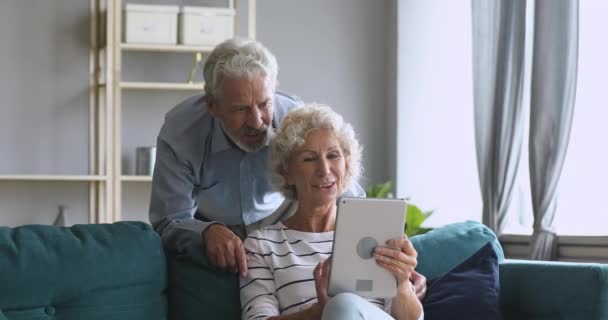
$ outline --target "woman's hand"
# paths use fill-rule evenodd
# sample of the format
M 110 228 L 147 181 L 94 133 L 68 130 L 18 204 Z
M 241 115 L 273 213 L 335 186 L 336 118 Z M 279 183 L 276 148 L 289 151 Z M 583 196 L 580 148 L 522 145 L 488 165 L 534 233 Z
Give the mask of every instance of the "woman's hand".
M 330 257 L 316 266 L 313 272 L 318 303 L 322 310 L 325 305 L 329 299 L 327 292 L 328 288 L 329 275 L 331 264 L 331 257 Z
M 374 257 L 377 263 L 386 270 L 392 273 L 397 278 L 398 290 L 406 288 L 409 290 L 409 280 L 417 265 L 417 253 L 409 239 L 405 235 L 400 239 L 394 239 L 387 242 L 387 246 L 379 246 L 374 249 Z

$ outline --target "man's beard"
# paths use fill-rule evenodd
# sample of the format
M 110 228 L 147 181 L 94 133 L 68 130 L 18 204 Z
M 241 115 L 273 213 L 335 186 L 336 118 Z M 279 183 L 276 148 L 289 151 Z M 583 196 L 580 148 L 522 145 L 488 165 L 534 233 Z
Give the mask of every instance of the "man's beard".
M 255 129 L 250 127 L 246 127 L 239 129 L 239 135 L 263 134 L 263 138 L 259 142 L 254 145 L 245 143 L 238 138 L 234 136 L 224 128 L 222 123 L 222 128 L 224 132 L 231 141 L 233 143 L 241 149 L 246 152 L 256 152 L 260 150 L 263 146 L 267 145 L 274 135 L 274 132 L 271 128 L 270 130 L 268 125 L 263 125 L 260 129 Z

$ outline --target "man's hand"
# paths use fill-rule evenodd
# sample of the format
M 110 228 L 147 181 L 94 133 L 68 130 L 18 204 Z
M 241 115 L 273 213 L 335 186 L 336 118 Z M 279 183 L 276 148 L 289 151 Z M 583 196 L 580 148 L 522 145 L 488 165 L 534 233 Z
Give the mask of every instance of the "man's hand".
M 415 271 L 413 271 L 410 277 L 410 281 L 411 281 L 415 289 L 417 298 L 422 302 L 427 292 L 426 277 L 419 273 Z
M 234 234 L 231 230 L 224 226 L 219 224 L 214 224 L 207 227 L 203 233 L 203 241 L 205 245 L 207 255 L 212 265 L 228 272 L 239 273 L 242 277 L 246 276 L 247 268 L 246 256 L 242 242 L 240 238 Z

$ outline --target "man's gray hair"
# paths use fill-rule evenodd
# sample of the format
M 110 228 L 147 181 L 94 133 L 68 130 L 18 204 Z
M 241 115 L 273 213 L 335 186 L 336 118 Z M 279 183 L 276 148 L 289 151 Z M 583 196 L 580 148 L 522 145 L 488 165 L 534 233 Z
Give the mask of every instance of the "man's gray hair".
M 342 116 L 335 112 L 327 105 L 313 103 L 304 105 L 291 111 L 282 119 L 280 129 L 271 143 L 269 154 L 270 163 L 271 183 L 275 189 L 279 191 L 288 199 L 296 199 L 295 189 L 287 184 L 284 175 L 287 171 L 289 159 L 294 155 L 294 151 L 305 143 L 305 139 L 310 132 L 317 129 L 330 129 L 335 135 L 346 158 L 346 169 L 342 188 L 343 192 L 354 182 L 358 180 L 361 174 L 361 161 L 362 149 L 357 140 L 352 126 L 344 120 Z
M 206 60 L 204 66 L 205 93 L 215 99 L 219 97 L 219 88 L 222 80 L 226 77 L 240 79 L 244 78 L 249 79 L 260 76 L 265 76 L 272 91 L 276 90 L 278 66 L 275 56 L 266 48 L 260 43 L 252 40 L 244 39 L 229 39 L 216 46 Z

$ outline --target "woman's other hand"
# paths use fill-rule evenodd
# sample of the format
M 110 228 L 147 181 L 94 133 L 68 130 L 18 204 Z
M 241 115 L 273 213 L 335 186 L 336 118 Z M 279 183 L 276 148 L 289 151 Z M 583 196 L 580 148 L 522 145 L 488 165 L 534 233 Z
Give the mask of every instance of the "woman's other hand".
M 322 309 L 325 305 L 329 299 L 327 291 L 328 291 L 329 274 L 331 265 L 331 257 L 316 265 L 313 273 L 318 303 Z
M 410 291 L 410 279 L 417 265 L 417 253 L 408 237 L 404 235 L 402 239 L 395 239 L 387 241 L 387 246 L 379 246 L 374 249 L 374 257 L 377 263 L 386 270 L 392 273 L 397 278 L 398 290 L 402 290 L 405 288 Z

